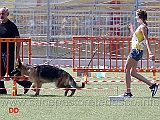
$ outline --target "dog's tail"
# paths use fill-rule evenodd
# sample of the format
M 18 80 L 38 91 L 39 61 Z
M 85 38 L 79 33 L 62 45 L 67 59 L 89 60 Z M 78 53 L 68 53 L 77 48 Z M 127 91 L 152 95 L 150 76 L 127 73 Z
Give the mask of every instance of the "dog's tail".
M 71 86 L 73 86 L 75 88 L 84 88 L 85 87 L 85 83 L 83 81 L 81 86 L 80 86 L 76 83 L 72 76 L 70 76 L 70 81 L 71 79 L 70 83 L 71 81 Z

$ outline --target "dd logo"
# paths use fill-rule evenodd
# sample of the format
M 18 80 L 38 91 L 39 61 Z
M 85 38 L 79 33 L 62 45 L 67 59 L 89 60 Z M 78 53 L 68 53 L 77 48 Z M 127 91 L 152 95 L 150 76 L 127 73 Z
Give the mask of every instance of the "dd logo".
M 19 111 L 19 109 L 15 107 L 16 108 L 10 108 L 12 107 L 8 108 L 8 113 L 13 114 L 11 113 L 17 114 Z

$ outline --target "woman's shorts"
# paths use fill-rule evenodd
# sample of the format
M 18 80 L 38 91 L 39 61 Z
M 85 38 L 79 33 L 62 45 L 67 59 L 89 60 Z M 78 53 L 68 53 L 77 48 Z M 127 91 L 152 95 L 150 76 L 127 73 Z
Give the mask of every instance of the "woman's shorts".
M 129 57 L 134 59 L 134 60 L 138 61 L 142 58 L 143 54 L 143 50 L 133 49 L 132 49 L 129 54 Z

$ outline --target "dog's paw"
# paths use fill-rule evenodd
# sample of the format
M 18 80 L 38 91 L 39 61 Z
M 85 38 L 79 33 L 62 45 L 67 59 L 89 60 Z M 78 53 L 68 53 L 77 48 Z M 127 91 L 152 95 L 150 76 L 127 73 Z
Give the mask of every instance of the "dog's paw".
M 36 92 L 36 88 L 32 88 L 31 90 L 35 92 Z
M 72 97 L 74 95 L 69 95 L 66 97 Z
M 67 94 L 69 90 L 66 90 L 64 94 L 64 96 L 67 96 Z
M 32 96 L 36 96 L 35 97 L 39 95 L 39 93 L 37 93 L 34 95 Z

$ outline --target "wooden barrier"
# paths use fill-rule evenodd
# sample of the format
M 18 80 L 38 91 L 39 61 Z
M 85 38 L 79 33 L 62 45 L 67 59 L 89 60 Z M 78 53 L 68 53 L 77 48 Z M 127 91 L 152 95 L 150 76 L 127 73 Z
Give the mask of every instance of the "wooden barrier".
M 87 80 L 87 72 L 124 72 L 124 68 L 126 60 L 131 48 L 131 37 L 108 36 L 81 36 L 75 36 L 77 37 L 73 37 L 72 42 L 73 42 L 72 49 L 72 60 L 73 68 L 72 68 L 74 72 L 84 72 L 85 77 L 83 78 Z M 151 46 L 153 52 L 156 57 L 156 61 L 154 62 L 149 60 L 148 53 L 147 49 L 145 47 L 143 58 L 138 62 L 138 66 L 137 71 L 142 72 L 153 72 L 153 78 L 156 79 L 155 74 L 156 72 L 160 72 L 160 69 L 154 67 L 155 63 L 160 63 L 160 40 L 157 39 L 159 38 L 154 37 L 150 37 L 149 39 Z M 116 45 L 115 49 L 112 49 L 112 44 Z
M 13 80 L 12 91 L 12 96 L 16 96 L 17 95 L 17 91 L 16 84 L 17 77 L 13 76 L 9 76 L 8 70 L 9 68 L 9 55 L 8 57 L 9 51 L 9 43 L 12 42 L 16 42 L 14 43 L 19 42 L 21 43 L 20 56 L 20 57 L 23 62 L 25 56 L 26 57 L 28 58 L 28 64 L 32 63 L 31 62 L 31 38 L 0 38 L 0 47 L 2 43 L 5 42 L 6 42 L 7 46 L 6 53 L 6 67 L 5 65 L 6 69 L 6 74 L 5 76 L 1 76 L 1 71 L 0 74 L 0 80 L 8 80 L 12 79 Z M 1 64 L 2 56 L 1 54 L 0 56 L 0 62 Z M 2 54 L 2 52 L 0 48 L 0 53 Z M 27 44 L 27 46 L 25 45 L 24 47 L 24 44 Z M 0 63 L 0 67 L 1 69 L 1 65 Z M 15 48 L 16 50 L 16 47 Z

